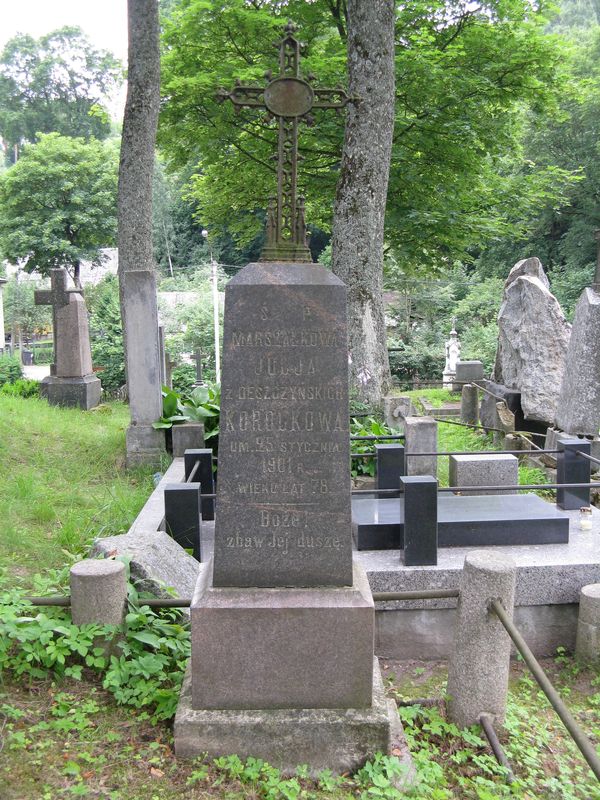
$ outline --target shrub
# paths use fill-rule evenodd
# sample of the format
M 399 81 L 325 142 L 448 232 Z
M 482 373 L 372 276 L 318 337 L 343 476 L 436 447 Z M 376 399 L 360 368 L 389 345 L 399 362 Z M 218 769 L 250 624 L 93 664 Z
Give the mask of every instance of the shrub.
M 49 364 L 53 363 L 54 357 L 54 349 L 52 346 L 48 347 L 49 346 L 42 347 L 37 345 L 34 349 L 34 354 L 33 359 L 35 364 L 38 365 Z
M 34 380 L 23 379 L 19 379 L 12 383 L 5 383 L 0 388 L 0 394 L 18 397 L 22 397 L 26 398 L 39 396 L 40 392 L 40 386 L 38 382 Z
M 4 355 L 0 357 L 0 386 L 1 386 L 7 383 L 13 383 L 22 378 L 23 373 L 19 358 L 15 356 Z
M 191 393 L 196 379 L 196 370 L 194 366 L 190 364 L 182 364 L 172 369 L 172 386 L 174 391 L 182 395 Z

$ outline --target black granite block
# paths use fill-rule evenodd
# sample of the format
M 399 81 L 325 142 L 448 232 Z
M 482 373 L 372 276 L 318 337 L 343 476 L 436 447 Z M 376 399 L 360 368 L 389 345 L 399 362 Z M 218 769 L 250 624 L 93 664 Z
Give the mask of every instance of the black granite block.
M 586 459 L 576 455 L 578 450 L 590 456 L 591 450 L 591 445 L 589 441 L 575 438 L 559 438 L 557 448 L 563 451 L 557 454 L 557 483 L 589 483 L 591 478 L 591 463 Z M 558 488 L 557 493 L 557 506 L 566 510 L 571 510 L 590 505 L 590 488 Z
M 376 487 L 380 489 L 399 489 L 399 477 L 405 475 L 405 449 L 404 445 L 396 444 L 375 444 L 376 462 Z
M 176 483 L 166 485 L 164 489 L 165 507 L 165 526 L 167 531 L 181 547 L 192 550 L 194 558 L 201 562 L 201 516 L 200 483 Z
M 400 485 L 404 495 L 402 505 L 398 504 L 400 518 L 402 522 L 404 531 L 404 540 L 403 561 L 406 566 L 437 565 L 438 531 L 438 517 L 437 498 L 438 484 L 437 479 L 432 476 L 401 476 Z
M 213 455 L 212 449 L 187 449 L 184 454 L 185 480 L 187 481 L 196 463 L 199 461 L 199 465 L 194 475 L 193 482 L 200 484 L 202 494 L 214 494 L 215 488 L 213 465 L 212 459 Z M 215 510 L 215 503 L 214 498 L 201 498 L 202 519 L 207 520 L 214 520 Z
M 346 287 L 333 273 L 316 264 L 250 263 L 227 284 L 225 306 L 218 481 L 213 580 L 215 587 L 303 587 L 352 585 L 352 552 L 350 498 L 347 331 L 346 326 Z
M 458 496 L 439 494 L 438 499 L 438 546 L 442 547 L 558 544 L 569 542 L 569 517 L 535 494 L 496 496 Z M 357 550 L 399 549 L 403 547 L 404 539 L 403 523 L 401 523 L 403 499 L 368 499 L 354 497 L 352 503 L 353 530 Z

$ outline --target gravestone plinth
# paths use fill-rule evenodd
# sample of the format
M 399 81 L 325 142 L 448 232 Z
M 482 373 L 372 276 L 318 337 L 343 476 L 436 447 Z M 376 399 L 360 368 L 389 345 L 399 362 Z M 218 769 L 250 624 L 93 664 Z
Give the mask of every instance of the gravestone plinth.
M 314 771 L 325 767 L 337 772 L 357 768 L 379 750 L 390 751 L 398 734 L 397 714 L 381 697 L 379 667 L 373 658 L 374 602 L 364 571 L 353 563 L 351 542 L 346 287 L 337 277 L 319 265 L 263 262 L 248 265 L 226 286 L 221 411 L 214 558 L 201 572 L 191 607 L 192 656 L 189 682 L 181 696 L 174 728 L 177 755 L 244 753 L 262 758 L 286 771 L 303 761 Z
M 312 589 L 300 588 L 279 589 L 221 588 L 211 585 L 210 567 L 202 571 L 191 607 L 192 633 L 192 707 L 205 709 L 350 708 L 367 708 L 372 704 L 374 603 L 364 570 L 356 564 L 354 585 L 350 587 Z

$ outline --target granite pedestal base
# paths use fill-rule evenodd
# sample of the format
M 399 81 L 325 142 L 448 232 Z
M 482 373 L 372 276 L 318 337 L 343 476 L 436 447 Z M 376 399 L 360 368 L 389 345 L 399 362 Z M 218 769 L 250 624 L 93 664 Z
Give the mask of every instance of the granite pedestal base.
M 40 392 L 41 396 L 46 398 L 51 405 L 77 407 L 87 410 L 99 405 L 101 396 L 101 382 L 94 374 L 81 377 L 69 377 L 47 376 L 41 381 Z
M 160 466 L 162 458 L 166 455 L 164 430 L 156 430 L 151 425 L 137 424 L 132 424 L 126 429 L 126 447 L 127 455 L 126 459 L 128 467 L 135 467 L 141 465 L 151 465 Z
M 353 772 L 379 752 L 397 755 L 405 769 L 401 783 L 408 787 L 412 779 L 412 766 L 395 703 L 386 698 L 378 662 L 374 659 L 372 666 L 371 704 L 365 708 L 324 709 L 320 708 L 298 709 L 213 710 L 195 709 L 192 703 L 192 683 L 190 666 L 184 679 L 174 725 L 175 754 L 179 757 L 194 757 L 206 754 L 211 758 L 235 753 L 242 759 L 252 756 L 265 760 L 288 775 L 300 764 L 307 764 L 313 776 L 327 768 L 336 773 Z M 277 672 L 276 663 L 271 663 L 270 675 Z M 309 656 L 316 653 L 315 648 L 308 646 Z
M 192 645 L 192 683 L 193 707 L 197 709 L 366 708 L 371 706 L 373 656 L 374 604 L 366 575 L 360 566 L 354 565 L 354 585 L 347 587 L 333 587 L 273 589 L 213 587 L 211 562 L 200 574 L 191 607 Z

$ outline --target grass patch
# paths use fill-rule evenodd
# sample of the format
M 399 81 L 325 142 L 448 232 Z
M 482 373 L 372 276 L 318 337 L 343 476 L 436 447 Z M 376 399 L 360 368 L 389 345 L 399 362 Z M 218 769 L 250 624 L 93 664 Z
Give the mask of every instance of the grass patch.
M 65 551 L 73 555 L 83 555 L 91 539 L 97 536 L 118 534 L 126 531 L 153 489 L 150 469 L 141 469 L 129 472 L 124 470 L 125 430 L 129 422 L 128 407 L 120 403 L 105 404 L 89 412 L 51 406 L 43 399 L 0 396 L 0 473 L 4 478 L 0 486 L 0 505 L 3 523 L 0 527 L 0 567 L 17 568 L 21 575 L 33 569 L 41 570 L 62 566 L 65 562 Z

